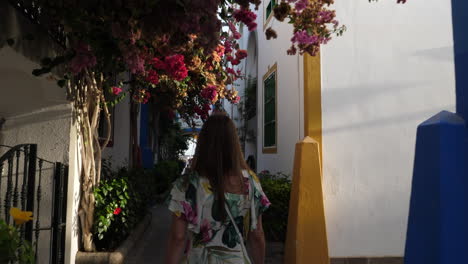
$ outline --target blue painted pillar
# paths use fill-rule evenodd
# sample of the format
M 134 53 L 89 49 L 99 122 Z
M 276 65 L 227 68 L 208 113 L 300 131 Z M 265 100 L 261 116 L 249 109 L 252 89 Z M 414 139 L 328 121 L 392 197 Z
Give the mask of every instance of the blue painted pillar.
M 443 111 L 420 125 L 417 132 L 416 150 L 408 226 L 405 254 L 405 264 L 445 264 L 468 263 L 468 179 L 467 160 L 468 146 L 466 138 L 467 132 L 466 123 L 459 115 Z
M 453 24 L 454 46 L 456 82 L 456 92 L 457 98 L 456 103 L 457 113 L 462 116 L 466 120 L 468 120 L 468 0 L 452 0 L 452 16 Z

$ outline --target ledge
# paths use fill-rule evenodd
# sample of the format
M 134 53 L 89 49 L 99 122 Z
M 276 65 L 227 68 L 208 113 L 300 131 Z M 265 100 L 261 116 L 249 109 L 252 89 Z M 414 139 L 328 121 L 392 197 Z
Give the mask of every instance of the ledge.
M 151 224 L 152 214 L 148 213 L 132 232 L 127 239 L 123 242 L 121 246 L 117 248 L 114 252 L 83 252 L 79 251 L 76 255 L 76 264 L 123 264 L 125 259 L 129 254 L 136 244 L 139 239 L 143 236 L 146 229 Z

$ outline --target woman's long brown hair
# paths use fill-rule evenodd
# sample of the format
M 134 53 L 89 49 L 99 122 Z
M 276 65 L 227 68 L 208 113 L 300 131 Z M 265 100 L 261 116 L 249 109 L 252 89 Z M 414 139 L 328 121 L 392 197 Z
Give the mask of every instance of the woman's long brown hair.
M 200 175 L 208 178 L 217 202 L 218 210 L 224 220 L 226 213 L 224 208 L 225 200 L 225 185 L 229 175 L 239 175 L 240 186 L 244 189 L 241 171 L 248 168 L 242 153 L 236 128 L 234 123 L 225 113 L 219 112 L 211 115 L 204 124 L 198 136 L 197 145 L 193 161 L 192 168 Z

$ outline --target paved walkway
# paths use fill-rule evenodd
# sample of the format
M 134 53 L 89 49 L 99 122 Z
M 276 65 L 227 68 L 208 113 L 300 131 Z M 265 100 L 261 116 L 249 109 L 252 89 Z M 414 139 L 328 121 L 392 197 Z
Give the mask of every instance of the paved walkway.
M 166 247 L 167 238 L 169 230 L 171 218 L 170 212 L 162 205 L 156 205 L 151 209 L 152 215 L 152 222 L 145 232 L 145 235 L 135 247 L 131 254 L 124 263 L 128 264 L 163 264 Z M 266 251 L 266 264 L 282 264 L 283 254 L 283 245 L 280 243 L 271 243 L 267 242 Z

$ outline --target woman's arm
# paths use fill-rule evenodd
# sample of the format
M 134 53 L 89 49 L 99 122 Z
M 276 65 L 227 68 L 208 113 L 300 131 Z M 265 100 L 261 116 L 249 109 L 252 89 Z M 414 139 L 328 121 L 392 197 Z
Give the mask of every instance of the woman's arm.
M 265 240 L 263 228 L 262 223 L 262 218 L 261 214 L 258 218 L 257 227 L 257 229 L 253 230 L 251 230 L 248 239 L 248 243 L 250 246 L 250 257 L 251 257 L 254 264 L 264 264 L 265 258 Z
M 169 236 L 165 263 L 168 264 L 179 264 L 185 246 L 186 240 L 187 222 L 174 214 L 173 214 L 171 227 Z

